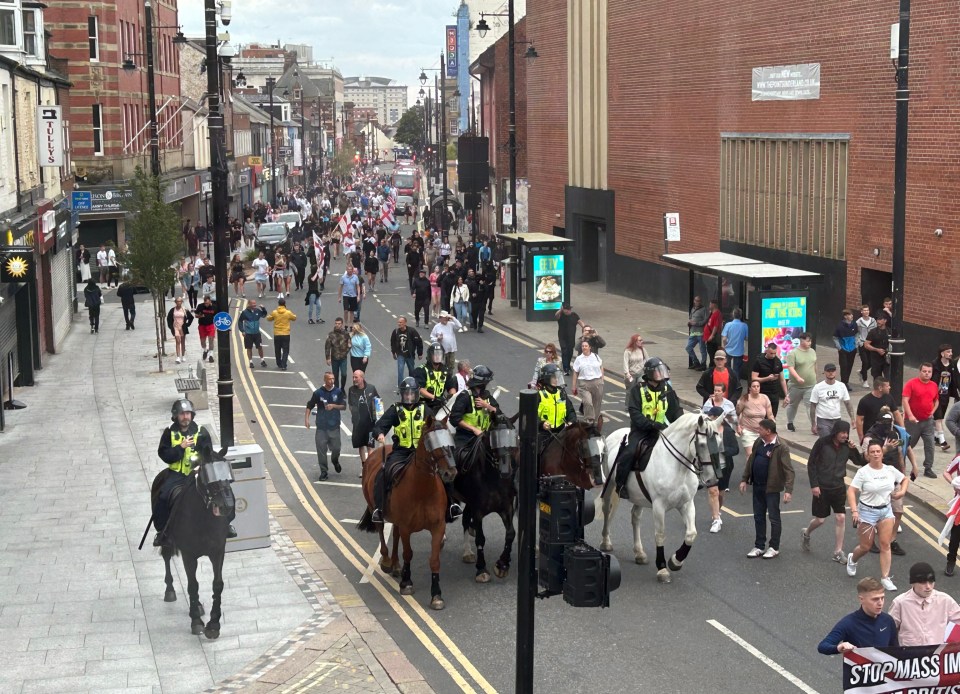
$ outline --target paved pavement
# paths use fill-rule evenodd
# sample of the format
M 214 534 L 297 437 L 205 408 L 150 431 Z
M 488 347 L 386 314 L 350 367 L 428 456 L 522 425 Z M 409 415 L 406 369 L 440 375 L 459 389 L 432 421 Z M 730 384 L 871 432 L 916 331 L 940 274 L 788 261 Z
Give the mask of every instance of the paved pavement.
M 608 293 L 597 283 L 572 285 L 573 308 L 587 324 L 597 330 L 608 344 L 602 351 L 607 373 L 616 386 L 622 386 L 622 354 L 632 334 L 639 333 L 643 337 L 648 354 L 661 357 L 672 368 L 671 380 L 686 406 L 702 405 L 695 388 L 701 372 L 686 369 L 687 315 L 682 311 Z M 558 342 L 556 321 L 526 322 L 525 311 L 509 307 L 509 301 L 499 299 L 499 287 L 493 315 L 488 317 L 487 322 L 504 329 L 525 335 L 541 343 Z M 920 477 L 910 485 L 910 493 L 918 501 L 941 514 L 953 497 L 953 489 L 939 476 L 955 455 L 955 451 L 944 452 L 936 450 L 934 467 L 938 479 Z M 816 439 L 809 430 L 808 414 L 798 412 L 796 422 L 798 432 L 788 432 L 782 406 L 778 418 L 779 434 L 790 443 L 794 451 L 809 451 Z M 818 372 L 829 362 L 837 363 L 837 352 L 833 344 L 815 344 L 818 358 Z M 851 382 L 851 397 L 855 411 L 859 398 L 871 391 L 861 387 L 857 378 L 859 365 L 857 360 Z M 923 467 L 923 447 L 920 443 L 915 452 L 921 472 Z M 904 380 L 915 376 L 914 367 L 906 367 Z
M 8 431 L 0 435 L 0 600 L 0 647 L 6 655 L 0 674 L 0 692 L 127 692 L 266 691 L 432 692 L 359 598 L 357 593 L 280 500 L 268 479 L 268 501 L 271 511 L 272 547 L 226 555 L 222 635 L 216 642 L 190 635 L 185 582 L 178 560 L 174 566 L 179 602 L 163 603 L 163 562 L 151 548 L 136 550 L 149 514 L 149 484 L 162 465 L 156 455 L 157 436 L 169 422 L 169 408 L 176 395 L 173 370 L 187 371 L 165 359 L 166 373 L 158 374 L 148 302 L 141 305 L 137 331 L 124 331 L 120 308 L 109 291 L 98 335 L 89 334 L 85 314 L 78 315 L 61 354 L 48 357 L 35 387 L 19 389 L 15 396 L 29 405 L 25 410 L 8 412 Z M 254 441 L 242 412 L 236 412 L 235 426 L 239 443 Z M 210 596 L 211 571 L 201 560 L 201 596 Z M 198 414 L 201 424 L 217 429 L 214 410 Z M 193 360 L 200 357 L 192 338 L 188 345 Z M 215 374 L 209 373 L 209 384 L 215 390 Z

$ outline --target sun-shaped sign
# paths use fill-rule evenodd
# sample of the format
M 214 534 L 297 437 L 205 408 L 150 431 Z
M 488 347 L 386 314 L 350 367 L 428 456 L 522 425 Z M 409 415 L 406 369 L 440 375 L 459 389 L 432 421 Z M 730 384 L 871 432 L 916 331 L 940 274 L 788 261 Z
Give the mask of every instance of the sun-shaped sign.
M 28 261 L 22 257 L 14 255 L 7 258 L 5 267 L 7 274 L 16 279 L 25 278 L 29 270 Z

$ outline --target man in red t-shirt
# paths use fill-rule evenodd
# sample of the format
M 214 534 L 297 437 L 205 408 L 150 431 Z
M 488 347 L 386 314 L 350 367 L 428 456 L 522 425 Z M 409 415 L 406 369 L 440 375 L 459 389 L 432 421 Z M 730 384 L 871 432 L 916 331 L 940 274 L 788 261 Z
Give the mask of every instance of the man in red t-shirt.
M 939 401 L 938 385 L 932 381 L 933 367 L 931 363 L 925 361 L 920 367 L 918 376 L 905 383 L 902 391 L 904 416 L 906 428 L 911 437 L 911 446 L 915 447 L 918 440 L 922 438 L 924 445 L 924 477 L 937 478 L 937 474 L 933 472 L 935 427 L 933 415 Z
M 723 320 L 722 315 L 718 307 L 719 305 L 717 300 L 711 300 L 709 306 L 709 315 L 707 323 L 704 325 L 703 340 L 706 345 L 709 359 L 709 364 L 704 365 L 704 371 L 708 367 L 714 367 L 714 356 L 722 344 L 722 338 Z

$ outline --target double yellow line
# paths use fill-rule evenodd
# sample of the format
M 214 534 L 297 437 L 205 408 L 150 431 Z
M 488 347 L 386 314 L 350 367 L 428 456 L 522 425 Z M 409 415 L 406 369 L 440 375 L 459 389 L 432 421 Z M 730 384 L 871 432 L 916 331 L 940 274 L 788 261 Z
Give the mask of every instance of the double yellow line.
M 242 357 L 242 345 L 238 336 L 234 335 L 234 357 L 236 373 L 250 400 L 254 417 L 263 424 L 262 430 L 267 444 L 304 509 L 339 551 L 357 570 L 361 577 L 367 572 L 368 552 L 361 547 L 329 510 L 281 436 L 280 430 L 256 385 L 251 386 L 251 380 Z M 495 694 L 495 690 L 432 617 L 412 596 L 399 596 L 392 579 L 385 579 L 377 570 L 367 576 L 371 585 L 463 692 L 476 694 L 477 690 L 466 677 L 473 681 L 480 691 Z M 460 667 L 458 668 L 445 653 L 444 649 Z M 234 312 L 236 321 L 240 311 L 238 307 Z

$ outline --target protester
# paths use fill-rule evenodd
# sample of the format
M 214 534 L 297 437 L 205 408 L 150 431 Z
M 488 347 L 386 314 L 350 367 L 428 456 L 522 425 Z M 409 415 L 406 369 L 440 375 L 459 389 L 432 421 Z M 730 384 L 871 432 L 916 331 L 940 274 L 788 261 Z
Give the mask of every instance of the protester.
M 845 480 L 847 462 L 860 466 L 864 463 L 854 442 L 849 439 L 850 423 L 842 421 L 836 421 L 830 434 L 821 437 L 814 443 L 807 461 L 807 470 L 812 493 L 812 519 L 802 533 L 801 549 L 808 553 L 811 548 L 810 540 L 813 532 L 823 525 L 832 512 L 835 518 L 835 547 L 831 558 L 838 563 L 847 563 L 844 551 L 846 487 Z
M 320 471 L 319 482 L 328 480 L 327 449 L 331 452 L 332 463 L 336 472 L 340 473 L 342 469 L 339 460 L 341 449 L 340 427 L 341 423 L 340 411 L 346 408 L 344 393 L 334 382 L 334 374 L 328 371 L 324 375 L 324 384 L 314 392 L 306 406 L 305 419 L 305 428 L 310 429 L 310 414 L 316 407 L 316 427 L 315 442 Z
M 353 384 L 347 394 L 347 400 L 351 415 L 352 429 L 352 446 L 357 449 L 360 457 L 361 466 L 365 462 L 370 451 L 370 436 L 377 418 L 377 406 L 379 398 L 379 394 L 375 386 L 366 382 L 364 373 L 361 369 L 353 372 Z
M 753 486 L 753 509 L 755 525 L 755 547 L 746 554 L 750 558 L 761 557 L 765 559 L 778 557 L 782 528 L 780 510 L 780 493 L 783 492 L 783 503 L 791 502 L 794 480 L 794 472 L 790 458 L 789 446 L 778 438 L 775 420 L 765 419 L 760 422 L 760 436 L 747 460 L 739 490 L 743 494 L 749 484 Z M 770 520 L 770 542 L 765 551 L 767 516 Z
M 895 598 L 892 602 L 889 612 L 897 627 L 899 645 L 904 647 L 943 644 L 947 628 L 950 623 L 960 623 L 960 606 L 952 596 L 935 589 L 935 574 L 933 569 L 927 562 L 919 562 L 912 565 L 909 573 L 910 589 Z
M 858 648 L 874 647 L 879 648 L 889 648 L 899 646 L 896 623 L 891 616 L 883 612 L 885 597 L 884 587 L 876 578 L 868 577 L 858 582 L 857 589 L 860 608 L 842 618 L 818 645 L 818 652 L 825 655 L 843 654 Z
M 278 307 L 267 316 L 267 320 L 274 324 L 274 341 L 276 366 L 281 370 L 286 371 L 288 367 L 288 361 L 290 348 L 291 328 L 291 322 L 296 321 L 297 316 L 286 308 L 286 300 L 282 298 L 278 300 Z

